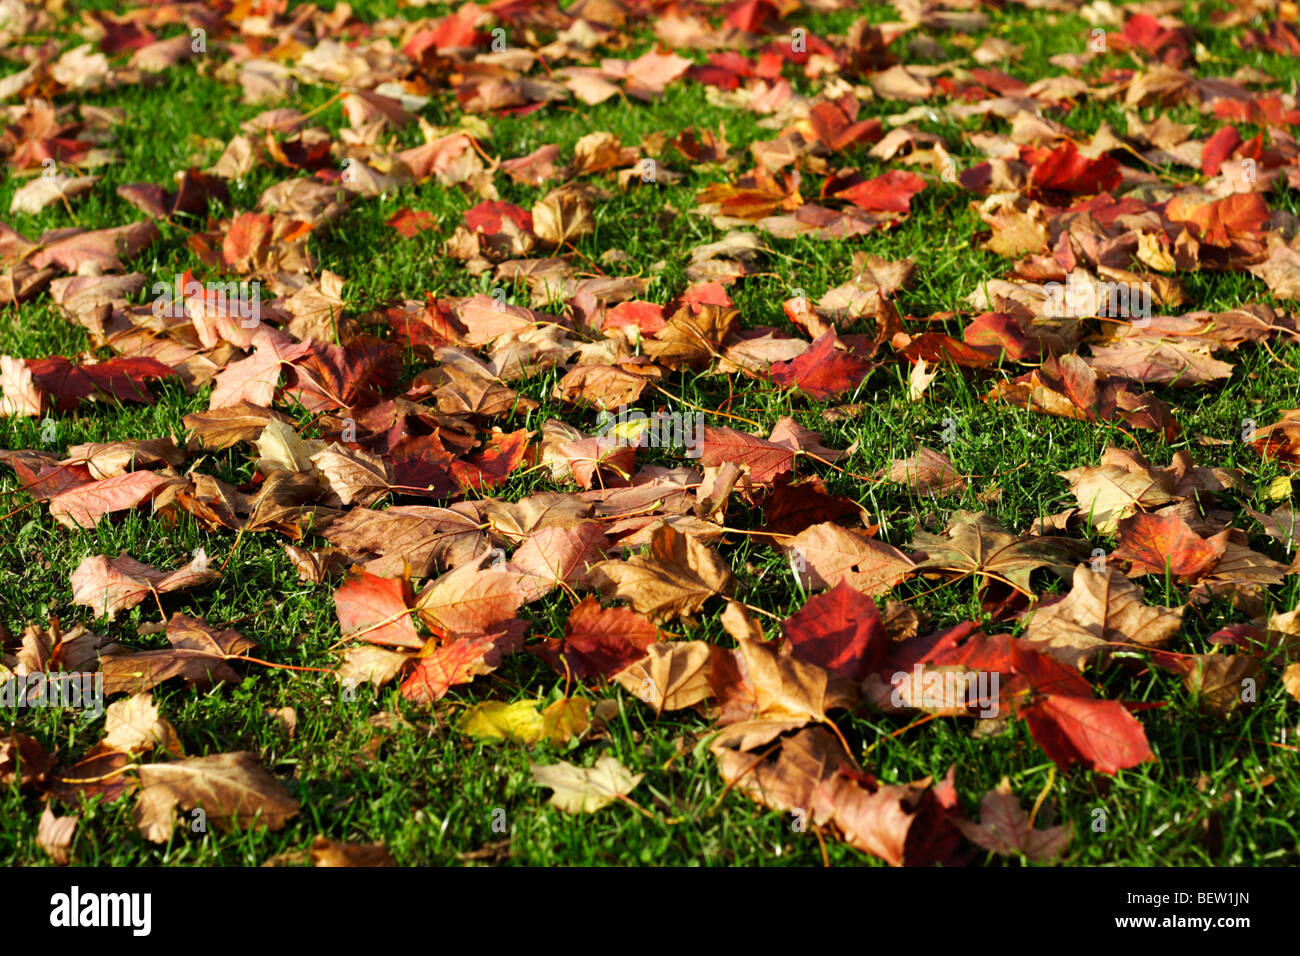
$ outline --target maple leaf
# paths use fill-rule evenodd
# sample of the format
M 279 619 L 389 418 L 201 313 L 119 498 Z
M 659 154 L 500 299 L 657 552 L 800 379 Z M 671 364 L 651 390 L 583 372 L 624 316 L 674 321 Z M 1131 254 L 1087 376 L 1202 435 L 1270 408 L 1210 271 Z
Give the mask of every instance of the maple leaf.
M 768 528 L 777 533 L 794 535 L 813 525 L 861 515 L 861 509 L 853 499 L 827 492 L 824 481 L 819 476 L 813 475 L 799 481 L 779 480 L 763 505 Z
M 1102 534 L 1115 533 L 1120 520 L 1143 508 L 1151 508 L 1166 504 L 1176 499 L 1173 476 L 1152 469 L 1139 459 L 1124 458 L 1115 453 L 1118 449 L 1108 448 L 1099 466 L 1087 466 L 1060 473 L 1072 486 L 1078 505 Z
M 868 595 L 879 595 L 891 590 L 913 569 L 914 561 L 900 550 L 863 534 L 829 522 L 808 527 L 783 545 L 796 562 L 796 571 L 808 588 L 827 588 L 843 583 Z
M 255 642 L 232 629 L 216 630 L 200 620 L 181 614 L 173 614 L 166 624 L 166 636 L 172 648 L 114 655 L 102 658 L 101 667 L 104 674 L 104 691 L 107 696 L 120 692 L 141 693 L 171 678 L 181 677 L 191 684 L 204 687 L 223 681 L 238 682 L 239 676 L 226 661 L 256 646 Z
M 726 427 L 714 428 L 705 426 L 699 462 L 706 466 L 716 466 L 731 462 L 745 469 L 754 482 L 761 484 L 771 483 L 777 476 L 792 470 L 797 449 L 785 444 L 773 442 Z
M 49 504 L 51 518 L 66 527 L 93 528 L 106 514 L 133 508 L 153 498 L 171 479 L 152 471 L 134 471 L 74 486 L 53 496 Z
M 488 551 L 487 537 L 477 516 L 463 505 L 445 508 L 417 505 L 400 505 L 380 510 L 354 508 L 330 525 L 324 532 L 331 542 L 355 560 L 364 560 L 367 572 L 388 578 L 401 573 L 405 564 L 414 577 L 432 576 L 440 563 L 446 567 L 462 564 Z
M 1165 210 L 1165 216 L 1172 221 L 1190 223 L 1197 228 L 1201 241 L 1215 246 L 1228 246 L 1243 239 L 1260 239 L 1264 234 L 1263 226 L 1271 214 L 1267 203 L 1258 192 L 1233 193 L 1223 199 L 1207 201 L 1192 194 L 1180 193 L 1170 200 Z
M 1076 560 L 1084 551 L 1081 543 L 1059 538 L 1011 535 L 984 513 L 954 512 L 946 531 L 938 535 L 922 531 L 916 533 L 912 545 L 917 561 L 914 571 L 930 569 L 977 575 L 1005 582 L 1025 594 L 1030 594 L 1029 579 L 1034 570 L 1045 567 L 1061 575 L 1071 571 Z
M 45 783 L 45 791 L 50 798 L 77 805 L 80 800 L 100 796 L 110 801 L 136 790 L 136 780 L 127 773 L 132 762 L 132 756 L 110 748 L 101 742 L 76 761 L 55 771 Z M 5 746 L 0 742 L 0 753 Z M 0 759 L 0 770 L 5 766 Z M 0 780 L 5 775 L 0 771 Z
M 1100 572 L 1080 564 L 1074 571 L 1073 586 L 1068 595 L 1053 603 L 1045 603 L 1027 613 L 1029 625 L 1021 640 L 1081 669 L 1092 660 L 1109 659 L 1109 647 L 1113 644 L 1131 643 L 1149 647 L 1164 647 L 1179 630 L 1184 609 L 1144 605 L 1141 590 L 1113 567 Z
M 737 657 L 743 668 L 744 681 L 751 688 L 754 701 L 754 717 L 770 720 L 789 721 L 825 721 L 828 709 L 851 708 L 857 703 L 858 695 L 855 683 L 832 673 L 823 667 L 779 652 L 776 647 L 747 638 L 738 640 Z
M 472 681 L 475 677 L 490 673 L 497 667 L 504 656 L 517 652 L 522 644 L 522 634 L 505 628 L 490 634 L 464 636 L 417 658 L 415 666 L 401 687 L 403 697 L 414 702 L 428 704 L 442 699 L 452 686 Z
M 572 673 L 579 681 L 598 676 L 608 677 L 641 659 L 658 638 L 658 629 L 643 616 L 627 608 L 602 608 L 595 598 L 588 596 L 571 610 L 566 621 L 564 638 L 549 639 L 544 646 L 534 646 L 529 649 L 549 662 L 561 674 Z
M 866 788 L 849 775 L 840 772 L 818 784 L 812 795 L 813 804 L 840 829 L 846 842 L 895 866 L 903 864 L 908 834 L 916 814 L 905 807 L 904 802 L 911 794 L 908 788 L 896 786 L 879 786 L 873 790 Z
M 1046 694 L 1019 708 L 1019 715 L 1024 718 L 1034 738 L 1059 768 L 1067 769 L 1076 762 L 1110 775 L 1154 758 L 1141 725 L 1121 702 L 1058 694 Z
M 1121 176 L 1118 162 L 1107 154 L 1091 160 L 1082 155 L 1073 141 L 1067 141 L 1056 149 L 1021 147 L 1021 158 L 1032 166 L 1032 185 L 1041 190 L 1056 190 L 1080 193 L 1097 193 L 1111 190 L 1120 182 Z
M 138 605 L 152 593 L 157 594 L 186 589 L 214 581 L 221 576 L 219 571 L 208 568 L 206 556 L 196 556 L 189 564 L 171 572 L 163 572 L 123 554 L 113 559 L 100 555 L 86 557 L 71 575 L 74 604 L 86 606 L 112 621 L 119 612 Z
M 637 555 L 625 561 L 603 561 L 588 570 L 589 578 L 605 598 L 627 600 L 636 611 L 658 622 L 686 616 L 700 610 L 709 597 L 716 595 L 729 595 L 735 587 L 735 580 L 729 567 L 717 553 L 693 537 L 665 524 L 654 532 L 648 557 Z
M 563 761 L 553 765 L 530 764 L 534 782 L 554 791 L 548 802 L 566 813 L 592 813 L 626 796 L 639 785 L 645 774 L 633 774 L 611 755 L 605 754 L 599 757 L 592 768 L 583 768 Z
M 1129 575 L 1134 577 L 1146 574 L 1171 575 L 1191 581 L 1197 580 L 1211 571 L 1223 556 L 1228 543 L 1225 533 L 1206 539 L 1197 534 L 1176 514 L 1138 514 L 1119 522 L 1120 545 L 1111 556 L 1131 563 Z
M 888 480 L 907 485 L 915 494 L 944 494 L 959 493 L 967 487 L 964 477 L 958 474 L 949 457 L 922 445 L 913 457 L 892 461 L 888 469 L 879 473 Z
M 54 408 L 60 411 L 74 410 L 83 399 L 94 397 L 153 404 L 153 397 L 143 383 L 149 379 L 174 377 L 175 373 L 172 368 L 152 358 L 119 356 L 97 364 L 75 365 L 66 358 L 55 356 L 43 359 L 28 359 L 25 363 L 32 382 L 40 395 L 52 397 Z
M 404 238 L 412 238 L 421 232 L 437 228 L 437 222 L 431 213 L 425 210 L 413 211 L 407 207 L 403 207 L 386 220 L 385 224 L 391 227 Z
M 545 242 L 557 247 L 594 232 L 595 224 L 591 202 L 583 195 L 570 187 L 566 186 L 551 192 L 536 204 L 532 210 L 533 229 L 538 238 Z
M 480 741 L 515 741 L 530 744 L 541 740 L 545 733 L 545 722 L 539 710 L 540 700 L 522 700 L 510 703 L 495 701 L 485 701 L 467 709 L 461 716 L 457 723 L 458 730 Z
M 184 756 L 174 727 L 161 714 L 148 692 L 133 695 L 128 699 L 110 704 L 105 711 L 104 744 L 113 749 L 127 754 L 151 750 L 158 746 L 177 757 Z
M 396 383 L 400 375 L 400 359 L 393 345 L 367 335 L 355 337 L 342 347 L 326 343 L 312 343 L 290 352 L 283 360 L 290 365 L 284 391 L 314 411 L 343 408 L 349 409 L 370 403 Z
M 682 641 L 669 643 L 654 643 L 647 646 L 643 657 L 614 674 L 612 679 L 658 712 L 691 707 L 717 695 L 712 680 L 712 671 L 720 649 L 702 641 Z
M 271 239 L 273 220 L 271 215 L 252 212 L 241 212 L 231 223 L 223 238 L 221 252 L 223 263 L 240 273 L 253 271 L 255 261 L 263 257 Z
M 1204 580 L 1193 589 L 1193 597 L 1205 592 L 1234 593 L 1244 594 L 1258 591 L 1261 587 L 1282 583 L 1289 571 L 1288 567 L 1233 540 L 1232 536 L 1240 533 L 1233 529 L 1229 529 L 1214 536 L 1210 541 L 1226 539 L 1227 543 L 1222 555 Z
M 1239 131 L 1231 125 L 1225 125 L 1216 131 L 1206 142 L 1202 152 L 1201 169 L 1207 177 L 1217 176 L 1225 161 L 1237 148 L 1241 143 L 1241 137 Z
M 185 810 L 201 808 L 207 818 L 223 830 L 261 825 L 273 830 L 280 830 L 299 811 L 299 804 L 280 783 L 260 766 L 256 754 L 244 751 L 169 762 L 146 764 L 138 769 L 141 787 L 134 816 L 142 835 L 151 842 L 164 843 L 171 839 L 176 805 Z
M 163 465 L 178 467 L 184 462 L 186 456 L 178 450 L 170 438 L 163 438 L 97 443 L 85 443 L 68 447 L 68 461 L 84 463 L 93 479 L 101 479 L 122 474 L 129 470 L 135 470 Z
M 810 111 L 809 120 L 818 139 L 829 148 L 838 152 L 861 142 L 875 142 L 883 137 L 883 126 L 881 121 L 876 117 L 866 120 L 856 121 L 858 105 L 857 98 L 849 97 L 846 104 L 852 115 L 840 104 L 823 100 L 816 103 Z
M 482 569 L 474 564 L 466 564 L 451 571 L 434 580 L 421 591 L 415 603 L 415 611 L 426 626 L 436 633 L 452 637 L 462 634 L 488 633 L 514 618 L 525 597 L 516 574 Z
M 836 349 L 837 337 L 833 328 L 816 338 L 809 349 L 791 361 L 774 364 L 768 372 L 772 380 L 783 387 L 796 387 L 816 399 L 825 400 L 856 388 L 875 366 L 850 351 Z
M 379 647 L 367 644 L 348 648 L 342 651 L 343 662 L 337 670 L 338 680 L 345 686 L 355 688 L 367 682 L 377 690 L 392 680 L 409 664 L 411 659 L 409 654 L 385 650 Z
M 48 803 L 42 811 L 37 830 L 37 844 L 56 865 L 67 865 L 71 860 L 70 849 L 79 819 L 79 815 L 73 814 L 57 817 Z
M 1231 364 L 1213 358 L 1209 349 L 1192 348 L 1160 340 L 1134 340 L 1115 347 L 1094 346 L 1088 364 L 1093 368 L 1108 375 L 1146 383 L 1163 384 L 1184 388 L 1230 378 L 1233 370 Z
M 362 449 L 352 449 L 335 442 L 311 455 L 308 461 L 309 468 L 314 468 L 328 491 L 323 501 L 331 505 L 356 503 L 368 507 L 391 492 L 392 487 L 389 469 L 383 458 Z
M 709 746 L 717 759 L 723 781 L 763 805 L 784 812 L 800 811 L 807 823 L 818 824 L 826 822 L 831 813 L 814 805 L 814 794 L 821 783 L 834 777 L 839 768 L 852 768 L 852 762 L 835 736 L 823 726 L 806 727 L 787 737 L 780 737 L 776 747 L 763 747 L 791 728 L 787 721 L 756 721 L 727 727 Z
M 73 274 L 85 274 L 89 271 L 100 272 L 116 271 L 123 268 L 123 259 L 131 259 L 159 238 L 161 233 L 153 222 L 138 222 L 126 226 L 90 231 L 78 230 L 57 234 L 63 236 L 45 246 L 28 260 L 35 269 L 53 265 Z
M 395 867 L 397 863 L 383 844 L 379 843 L 371 844 L 345 843 L 331 840 L 323 836 L 318 836 L 313 842 L 310 849 L 310 855 L 313 866 L 318 867 Z
M 530 586 L 530 593 L 542 597 L 558 585 L 568 585 L 580 589 L 588 586 L 587 568 L 603 558 L 610 543 L 597 522 L 583 522 L 574 527 L 545 527 L 534 532 L 513 554 L 511 564 L 525 574 L 531 576 L 535 583 Z
M 413 594 L 409 582 L 398 578 L 381 578 L 364 571 L 354 573 L 333 595 L 341 631 L 345 637 L 358 637 L 370 643 L 397 647 L 420 648 L 426 642 L 417 635 L 412 619 Z
M 1244 653 L 1228 654 L 1217 653 L 1185 655 L 1175 655 L 1156 652 L 1152 657 L 1153 663 L 1182 677 L 1185 687 L 1195 700 L 1201 712 L 1224 718 L 1258 699 L 1259 689 L 1265 679 L 1262 661 L 1251 654 Z M 1244 692 L 1248 686 L 1254 691 L 1252 696 Z
M 926 188 L 926 181 L 919 175 L 905 171 L 891 170 L 876 178 L 858 183 L 835 194 L 836 198 L 846 199 L 863 209 L 876 212 L 893 212 L 907 214 L 910 210 L 910 197 Z
M 0 740 L 0 783 L 9 786 L 16 782 L 21 787 L 42 781 L 48 772 L 54 768 L 54 759 L 34 738 L 15 730 L 11 730 L 6 738 Z
M 209 397 L 209 409 L 214 411 L 231 407 L 243 408 L 247 405 L 266 407 L 271 404 L 283 368 L 286 363 L 309 354 L 310 346 L 303 344 L 294 345 L 277 339 L 264 329 L 259 327 L 252 340 L 254 350 L 251 356 L 229 364 L 215 376 L 213 390 Z
M 809 599 L 802 609 L 782 623 L 782 634 L 796 657 L 820 665 L 841 676 L 858 681 L 877 668 L 886 650 L 887 637 L 875 601 L 841 581 L 833 589 Z
M 286 424 L 290 424 L 289 418 L 278 411 L 243 401 L 204 412 L 199 412 L 186 415 L 182 420 L 187 429 L 194 447 L 204 447 L 218 450 L 230 447 L 241 442 L 253 440 L 262 434 L 270 421 L 275 418 Z
M 996 788 L 988 791 L 981 800 L 979 823 L 958 819 L 955 824 L 967 838 L 978 845 L 1001 856 L 1023 856 L 1033 862 L 1043 862 L 1060 856 L 1068 846 L 1073 835 L 1070 823 L 1044 829 L 1033 828 L 1028 814 L 1024 812 L 1012 789 L 1009 779 L 1004 777 Z
M 669 319 L 664 328 L 642 342 L 646 354 L 658 364 L 674 369 L 684 366 L 700 369 L 718 355 L 721 344 L 734 330 L 740 312 L 733 307 L 704 304 L 697 308 L 685 302 Z
M 1300 299 L 1300 251 L 1288 244 L 1274 233 L 1270 233 L 1268 243 L 1269 254 L 1267 258 L 1248 267 L 1248 271 L 1260 278 L 1265 282 L 1276 299 L 1283 300 L 1293 300 Z
M 511 473 L 521 462 L 527 449 L 531 433 L 526 428 L 510 433 L 495 432 L 483 451 L 465 459 L 454 461 L 451 466 L 451 475 L 463 490 L 493 489 L 504 483 Z
M 14 192 L 9 213 L 23 213 L 29 215 L 35 215 L 50 204 L 71 199 L 90 191 L 101 177 L 95 176 L 69 177 L 60 175 L 52 178 L 40 177 L 32 180 Z

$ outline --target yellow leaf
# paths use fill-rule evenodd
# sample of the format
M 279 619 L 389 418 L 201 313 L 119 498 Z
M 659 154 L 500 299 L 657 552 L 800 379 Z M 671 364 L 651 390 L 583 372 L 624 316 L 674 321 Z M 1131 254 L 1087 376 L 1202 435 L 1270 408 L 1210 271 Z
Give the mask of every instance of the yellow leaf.
M 539 700 L 525 700 L 509 704 L 492 701 L 480 703 L 465 712 L 458 724 L 459 730 L 479 740 L 494 740 L 517 741 L 531 744 L 540 740 L 546 733 L 545 720 L 538 710 Z
M 1279 476 L 1272 480 L 1264 491 L 1263 495 L 1266 500 L 1285 500 L 1290 498 L 1292 493 L 1292 483 L 1290 477 L 1286 476 Z
M 572 737 L 581 736 L 590 726 L 590 701 L 582 698 L 562 698 L 552 703 L 543 710 L 542 715 L 544 722 L 544 735 L 553 745 L 562 746 Z

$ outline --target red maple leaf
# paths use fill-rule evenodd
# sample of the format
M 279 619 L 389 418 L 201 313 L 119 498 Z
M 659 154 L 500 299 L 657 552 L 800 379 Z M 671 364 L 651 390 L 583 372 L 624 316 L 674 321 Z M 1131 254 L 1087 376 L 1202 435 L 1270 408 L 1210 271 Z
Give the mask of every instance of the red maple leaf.
M 856 388 L 875 365 L 850 351 L 836 349 L 837 336 L 832 328 L 819 336 L 807 351 L 788 362 L 773 364 L 769 370 L 770 379 L 784 387 L 796 387 L 816 399 L 828 399 Z
M 888 640 L 875 601 L 842 581 L 832 589 L 809 599 L 802 609 L 782 623 L 782 632 L 795 657 L 814 663 L 851 680 L 859 681 L 877 668 L 887 649 Z
M 495 433 L 483 451 L 452 463 L 450 469 L 451 476 L 464 491 L 496 488 L 503 484 L 521 461 L 528 445 L 529 432 L 526 428 L 510 433 Z
M 1027 147 L 1021 147 L 1021 159 L 1032 167 L 1031 182 L 1036 189 L 1091 194 L 1109 191 L 1119 184 L 1122 179 L 1118 162 L 1107 154 L 1092 160 L 1082 155 L 1073 141 L 1068 141 L 1055 149 Z
M 420 232 L 435 229 L 437 225 L 435 218 L 431 213 L 425 210 L 414 211 L 404 206 L 387 220 L 385 223 L 405 238 L 412 238 Z
M 589 596 L 571 610 L 565 626 L 565 637 L 546 640 L 545 645 L 528 648 L 547 661 L 561 676 L 570 673 L 579 680 L 612 675 L 644 657 L 646 648 L 658 640 L 658 630 L 648 619 L 629 608 L 603 608 L 594 597 Z
M 1219 534 L 1209 539 L 1202 538 L 1178 515 L 1138 514 L 1118 522 L 1121 544 L 1113 553 L 1114 559 L 1132 561 L 1130 576 L 1145 574 L 1163 575 L 1167 572 L 1185 580 L 1196 580 L 1213 569 L 1225 552 L 1227 540 Z
M 927 182 L 920 176 L 911 172 L 892 170 L 876 178 L 864 181 L 836 193 L 836 198 L 846 199 L 865 210 L 870 211 L 906 213 L 910 212 L 910 198 L 925 188 Z

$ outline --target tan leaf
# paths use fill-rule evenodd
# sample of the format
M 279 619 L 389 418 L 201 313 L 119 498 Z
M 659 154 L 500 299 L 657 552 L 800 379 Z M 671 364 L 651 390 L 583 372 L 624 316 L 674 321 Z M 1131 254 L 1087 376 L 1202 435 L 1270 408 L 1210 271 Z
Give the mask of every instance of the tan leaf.
M 941 535 L 920 531 L 915 534 L 911 547 L 918 558 L 915 570 L 932 569 L 997 578 L 1028 594 L 1030 574 L 1037 568 L 1046 567 L 1061 575 L 1073 569 L 1083 545 L 1069 539 L 1035 535 L 1019 536 L 1009 533 L 986 514 L 957 511 L 952 514 L 949 525 Z
M 101 177 L 95 176 L 70 177 L 58 175 L 48 178 L 44 176 L 37 177 L 15 191 L 12 198 L 10 210 L 11 214 L 19 212 L 35 215 L 50 204 L 78 196 L 90 190 Z
M 549 765 L 531 764 L 533 778 L 536 783 L 554 790 L 549 802 L 564 812 L 573 813 L 592 813 L 627 795 L 640 783 L 644 775 L 631 773 L 613 756 L 604 753 L 591 768 L 582 768 L 566 762 Z
M 1282 675 L 1282 682 L 1285 690 L 1295 699 L 1300 700 L 1300 663 L 1290 663 L 1284 669 Z
M 900 583 L 915 563 L 897 548 L 830 522 L 825 522 L 809 527 L 784 543 L 800 578 L 808 588 L 821 589 L 845 582 L 855 589 L 874 596 L 886 593 Z
M 113 620 L 120 611 L 137 606 L 152 593 L 163 593 L 195 587 L 218 579 L 222 575 L 214 568 L 209 568 L 206 555 L 196 555 L 189 564 L 169 573 L 159 571 L 124 554 L 112 559 L 100 554 L 84 558 L 69 579 L 73 589 L 73 603 L 91 608 L 97 615 Z
M 254 753 L 243 751 L 162 763 L 145 764 L 137 770 L 142 788 L 137 807 L 137 821 L 143 835 L 155 842 L 165 842 L 163 819 L 177 804 L 184 810 L 202 809 L 208 821 L 224 829 L 262 824 L 273 830 L 279 830 L 298 812 L 299 806 L 278 781 L 260 766 Z
M 148 751 L 160 746 L 175 756 L 184 756 L 174 728 L 160 713 L 149 692 L 144 692 L 109 705 L 106 710 L 104 743 L 116 750 L 127 753 Z
M 1029 612 L 1029 626 L 1023 637 L 1025 641 L 1080 669 L 1091 661 L 1109 658 L 1108 645 L 1112 643 L 1131 643 L 1143 646 L 1162 647 L 1178 632 L 1185 607 L 1145 606 L 1141 589 L 1113 567 L 1101 572 L 1082 564 L 1075 568 L 1072 591 L 1062 600 Z
M 718 649 L 703 641 L 683 641 L 649 645 L 644 658 L 613 675 L 612 680 L 659 712 L 683 709 L 702 702 L 715 694 L 710 681 L 714 656 Z
M 776 647 L 750 640 L 739 640 L 737 653 L 744 664 L 743 674 L 748 684 L 754 688 L 756 717 L 779 721 L 799 720 L 808 721 L 824 721 L 828 709 L 850 708 L 858 701 L 857 685 L 842 678 L 837 678 L 824 668 L 791 656 L 781 654 Z
M 37 836 L 38 845 L 56 865 L 67 865 L 70 861 L 70 849 L 80 815 L 73 814 L 57 818 L 47 802 L 44 808 L 38 825 Z
M 1109 448 L 1100 465 L 1083 467 L 1060 473 L 1072 486 L 1078 505 L 1101 534 L 1116 533 L 1119 521 L 1137 512 L 1161 506 L 1175 500 L 1173 479 L 1168 474 L 1142 467 L 1139 463 L 1110 457 Z
M 917 449 L 916 455 L 908 458 L 895 460 L 883 474 L 889 481 L 907 485 L 916 494 L 945 494 L 960 493 L 966 486 L 965 480 L 956 470 L 947 456 L 923 446 Z
M 542 240 L 554 246 L 560 246 L 594 232 L 595 225 L 590 201 L 578 191 L 567 187 L 563 187 L 553 191 L 536 204 L 532 210 L 534 233 Z
M 716 552 L 696 539 L 666 524 L 655 530 L 649 556 L 637 555 L 626 561 L 604 561 L 589 568 L 589 578 L 605 598 L 627 600 L 635 610 L 659 622 L 689 615 L 700 610 L 709 597 L 716 595 L 729 595 L 735 587 L 735 580 L 728 565 Z
M 344 685 L 355 687 L 367 682 L 377 689 L 389 682 L 397 675 L 411 658 L 410 655 L 392 651 L 372 645 L 347 648 L 341 655 L 345 661 L 338 671 L 338 677 Z
M 385 461 L 379 456 L 362 449 L 351 449 L 336 442 L 311 456 L 310 461 L 324 477 L 329 488 L 343 504 L 357 504 L 368 508 L 389 492 L 390 475 Z
M 955 822 L 964 835 L 979 846 L 1003 856 L 1023 855 L 1033 862 L 1042 862 L 1058 856 L 1066 849 L 1072 837 L 1072 827 L 1068 822 L 1060 826 L 1043 829 L 1031 829 L 1029 816 L 1021 807 L 1008 778 L 1004 777 L 996 789 L 988 791 L 981 801 L 979 824 L 957 817 Z
M 289 420 L 279 412 L 245 401 L 240 401 L 227 406 L 214 408 L 210 411 L 194 413 L 184 416 L 183 423 L 189 431 L 192 447 L 200 446 L 218 450 L 230 447 L 242 441 L 250 441 L 262 434 L 271 418 L 278 419 L 287 424 Z

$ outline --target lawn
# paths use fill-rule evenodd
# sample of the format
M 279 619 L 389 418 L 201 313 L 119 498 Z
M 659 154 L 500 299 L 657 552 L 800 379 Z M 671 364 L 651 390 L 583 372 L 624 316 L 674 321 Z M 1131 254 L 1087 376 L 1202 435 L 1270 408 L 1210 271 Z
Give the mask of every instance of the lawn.
M 170 649 L 161 624 L 182 614 L 257 643 L 207 663 L 145 688 L 176 742 L 124 732 L 121 715 L 55 707 L 5 707 L 13 735 L 0 762 L 0 857 L 7 865 L 311 865 L 333 844 L 380 845 L 397 865 L 884 865 L 901 861 L 1146 866 L 1296 864 L 1296 774 L 1298 578 L 1286 526 L 1300 431 L 1261 431 L 1300 405 L 1293 301 L 1300 293 L 1296 70 L 1300 33 L 1294 4 L 841 4 L 677 4 L 709 29 L 686 30 L 664 5 L 583 2 L 484 6 L 267 3 L 6 5 L 0 89 L 8 90 L 0 240 L 10 299 L 0 312 L 4 396 L 0 448 L 38 455 L 0 468 L 0 629 L 8 671 L 26 674 L 45 631 L 81 626 L 132 653 Z M 293 438 L 200 443 L 192 424 L 215 408 L 213 376 L 255 354 L 245 332 L 291 328 L 313 348 L 272 373 L 273 402 Z M 976 630 L 927 665 L 999 673 L 1008 695 L 994 718 L 884 706 L 868 691 L 933 635 L 972 621 Z M 95 479 L 70 447 L 171 438 L 181 464 L 126 462 L 117 471 L 166 475 L 166 491 L 76 524 L 28 487 L 34 474 L 75 495 Z M 582 600 L 630 611 L 608 621 L 608 659 L 638 662 L 627 622 L 675 655 L 700 693 L 679 706 L 608 664 L 574 677 L 555 647 Z M 577 397 L 560 386 L 576 365 L 616 368 L 640 410 L 703 418 L 703 457 L 680 442 L 661 447 L 571 449 L 603 426 L 593 384 Z M 463 508 L 475 548 L 421 562 L 339 542 L 330 521 L 388 507 Z M 140 825 L 142 794 L 168 790 L 149 766 L 246 751 L 297 810 L 283 819 L 219 792 L 177 785 L 152 836 Z M 1078 584 L 1075 565 L 1182 617 L 1163 639 L 1119 623 L 1094 630 L 1085 654 L 1038 618 Z M 88 557 L 124 555 L 166 573 L 190 564 L 200 548 L 219 577 L 171 591 L 156 586 L 111 619 L 74 595 L 73 576 Z M 54 276 L 81 275 L 106 304 L 75 313 L 54 298 L 61 279 L 12 292 L 62 230 L 113 228 L 152 221 L 158 237 L 102 269 L 89 252 L 54 258 Z M 260 281 L 262 326 L 149 319 L 156 286 L 190 271 L 201 282 Z M 1108 449 L 1139 453 L 1155 474 L 1190 455 L 1198 489 L 1131 494 L 1109 522 L 1062 472 L 1100 468 Z M 49 375 L 24 380 L 21 361 L 63 356 L 76 365 L 185 353 L 185 375 L 149 378 L 144 402 Z M 1158 291 L 1150 315 L 1046 314 L 1040 285 L 1066 279 L 1060 236 L 1077 272 Z M 1009 568 L 923 559 L 946 528 L 968 528 L 974 512 L 1049 556 Z M 458 613 L 388 612 L 454 572 L 467 590 L 528 585 L 527 600 L 474 631 Z M 608 755 L 640 779 L 590 812 L 572 812 L 535 778 L 535 765 L 590 768 Z M 241 132 L 253 147 L 249 168 L 190 180 L 226 186 L 192 211 L 142 210 L 128 188 L 213 168 Z M 297 237 L 248 235 L 268 188 L 293 179 L 339 187 L 346 209 L 300 213 Z M 826 569 L 793 542 L 829 523 L 878 556 L 897 548 L 908 567 L 884 581 Z M 583 526 L 605 530 L 599 569 L 541 588 L 522 570 L 521 551 L 566 547 Z M 316 439 L 380 462 L 389 484 L 359 497 L 293 452 Z M 386 647 L 409 658 L 379 686 L 340 679 L 346 652 L 393 628 L 418 640 Z M 476 639 L 506 650 L 435 691 L 410 676 Z M 787 419 L 819 434 L 768 476 L 757 451 L 723 428 L 766 440 Z M 98 176 L 87 189 L 27 213 L 10 204 L 52 165 L 60 176 Z M 136 50 L 204 25 L 204 47 L 154 73 L 133 64 Z M 279 471 L 313 486 L 269 523 L 248 504 Z M 1048 378 L 1068 354 L 1074 378 L 1020 406 L 997 394 L 1032 372 Z M 460 135 L 473 142 L 405 179 L 395 153 Z M 586 521 L 575 504 L 630 482 L 661 490 Z M 557 145 L 552 178 L 532 186 L 498 164 Z M 648 60 L 643 90 L 607 62 L 658 50 L 694 61 L 690 71 Z M 347 571 L 307 581 L 285 546 L 335 553 Z M 685 597 L 628 582 L 632 565 L 692 577 Z M 576 727 L 530 735 L 538 709 L 578 700 Z M 991 823 L 1003 780 L 1034 832 Z M 566 194 L 552 243 L 537 211 L 567 181 L 593 187 Z M 808 117 L 819 102 L 851 124 L 882 121 L 838 138 Z M 849 706 L 802 709 L 815 682 L 849 689 Z M 606 132 L 629 154 L 567 169 Z M 224 519 L 195 482 L 216 478 L 240 501 Z M 1047 727 L 1050 703 L 1067 697 L 1097 716 Z M 302 389 L 333 356 L 346 395 Z M 470 720 L 504 712 L 527 726 L 501 740 Z M 274 65 L 263 100 L 247 95 L 248 62 Z M 720 145 L 693 160 L 673 145 L 687 129 Z M 77 823 L 62 842 L 39 831 L 45 809 Z M 776 139 L 797 158 L 751 178 Z M 827 329 L 834 345 L 823 364 L 796 360 Z M 831 237 L 789 217 L 802 207 L 825 211 Z M 758 661 L 778 669 L 776 701 L 764 705 Z M 500 264 L 516 259 L 524 276 L 564 272 L 548 292 Z M 381 352 L 372 388 L 357 384 L 368 347 Z M 971 334 L 977 315 L 1001 315 L 994 339 Z M 512 211 L 532 210 L 530 242 L 521 248 Z M 875 146 L 899 127 L 912 131 L 888 157 Z M 1134 93 L 1136 78 L 1163 78 L 1171 92 Z M 406 237 L 388 222 L 408 210 L 422 228 Z M 268 133 L 271 109 L 309 114 Z M 6 84 L 34 62 L 73 64 Z M 941 465 L 895 467 L 927 448 Z M 703 318 L 735 317 L 711 342 Z M 1024 102 L 979 112 L 1009 89 Z M 812 57 L 776 55 L 801 36 Z M 144 281 L 124 293 L 109 280 L 129 273 Z M 914 267 L 897 283 L 884 267 L 905 260 Z M 1226 226 L 1195 212 L 1217 201 Z M 724 489 L 693 509 L 701 483 Z M 1101 356 L 1126 342 L 1120 369 Z

